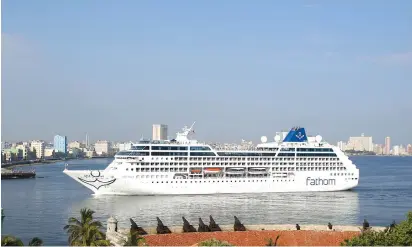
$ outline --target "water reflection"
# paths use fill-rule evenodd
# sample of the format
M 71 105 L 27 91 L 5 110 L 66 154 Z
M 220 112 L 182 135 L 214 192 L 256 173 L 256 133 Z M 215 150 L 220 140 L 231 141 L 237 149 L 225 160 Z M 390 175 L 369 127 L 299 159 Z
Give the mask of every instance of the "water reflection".
M 230 195 L 199 195 L 165 196 L 98 196 L 90 197 L 72 206 L 72 211 L 75 215 L 83 207 L 93 208 L 100 220 L 106 221 L 110 215 L 115 215 L 118 219 L 121 226 L 128 227 L 130 217 L 134 218 L 139 225 L 146 226 L 156 226 L 156 216 L 160 217 L 166 225 L 182 225 L 181 217 L 185 216 L 193 224 L 197 224 L 199 216 L 207 220 L 210 213 L 219 224 L 233 224 L 233 215 L 237 215 L 244 224 L 326 224 L 330 221 L 334 224 L 358 224 L 359 202 L 358 193 L 354 191 L 340 192 L 288 193 L 281 193 Z

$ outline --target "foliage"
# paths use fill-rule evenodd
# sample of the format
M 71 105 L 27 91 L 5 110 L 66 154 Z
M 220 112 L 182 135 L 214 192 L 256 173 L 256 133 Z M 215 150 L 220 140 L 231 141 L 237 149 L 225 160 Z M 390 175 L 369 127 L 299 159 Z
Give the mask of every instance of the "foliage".
M 131 232 L 128 237 L 127 241 L 124 242 L 123 246 L 148 246 L 145 239 L 137 234 L 137 232 L 131 233 L 133 232 Z
M 43 245 L 43 241 L 39 238 L 36 237 L 34 238 L 30 241 L 28 245 L 31 246 L 41 246 Z
M 23 242 L 18 238 L 14 236 L 10 235 L 6 235 L 8 236 L 3 236 L 1 239 L 1 245 L 4 246 L 25 246 Z M 39 238 L 35 237 L 29 242 L 28 246 L 41 246 L 43 245 L 43 241 Z
M 380 232 L 370 230 L 363 231 L 360 235 L 348 240 L 345 240 L 340 246 L 412 246 L 412 210 L 407 215 L 407 219 L 403 221 L 397 225 L 392 224 L 391 226 Z
M 199 243 L 198 246 L 233 246 L 233 245 L 225 241 L 218 240 L 214 238 L 213 239 L 205 240 Z
M 54 150 L 52 156 L 54 157 L 52 158 L 61 159 L 66 158 L 67 156 L 67 154 L 59 151 L 55 152 Z
M 79 220 L 71 216 L 68 220 L 68 224 L 64 228 L 69 235 L 68 241 L 71 246 L 109 246 L 111 242 L 105 239 L 105 235 L 102 231 L 102 222 L 93 220 L 94 211 L 86 208 L 80 209 L 81 219 Z
M 37 151 L 34 147 L 32 151 L 28 151 L 27 155 L 27 159 L 29 160 L 33 160 L 37 159 Z
M 10 235 L 6 235 L 8 236 L 2 236 L 1 241 L 1 245 L 4 246 L 24 246 L 23 242 L 20 239 Z
M 278 239 L 280 238 L 280 235 L 277 235 L 275 239 L 275 240 L 274 242 L 272 238 L 271 237 L 268 241 L 267 239 L 267 242 L 266 246 L 277 246 Z

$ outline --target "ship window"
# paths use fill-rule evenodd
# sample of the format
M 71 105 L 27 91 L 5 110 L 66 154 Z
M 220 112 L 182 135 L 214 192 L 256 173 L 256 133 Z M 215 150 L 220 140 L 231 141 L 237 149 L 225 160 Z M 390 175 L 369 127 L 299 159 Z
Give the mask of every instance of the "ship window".
M 191 150 L 205 151 L 209 151 L 212 150 L 208 147 L 204 146 L 191 146 L 190 149 Z

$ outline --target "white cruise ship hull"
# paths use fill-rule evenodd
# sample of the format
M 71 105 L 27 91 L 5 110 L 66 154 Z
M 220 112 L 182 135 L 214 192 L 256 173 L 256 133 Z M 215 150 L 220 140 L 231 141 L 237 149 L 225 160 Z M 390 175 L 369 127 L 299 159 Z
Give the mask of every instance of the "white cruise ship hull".
M 281 142 L 280 136 L 275 136 L 275 142 L 266 143 L 267 139 L 264 135 L 261 143 L 256 146 L 229 149 L 197 142 L 188 138 L 192 132 L 193 125 L 189 128 L 185 127 L 182 131 L 177 133 L 176 139 L 157 141 L 142 141 L 134 145 L 128 150 L 119 151 L 115 156 L 115 160 L 103 171 L 75 171 L 64 169 L 65 173 L 97 194 L 134 195 L 183 195 L 206 194 L 251 193 L 333 191 L 343 191 L 351 189 L 357 186 L 359 181 L 359 171 L 349 158 L 338 148 L 322 141 L 322 136 L 316 136 L 314 141 L 308 140 L 304 127 L 293 127 Z
M 190 195 L 213 194 L 255 193 L 290 192 L 328 192 L 349 190 L 357 186 L 359 174 L 357 169 L 353 176 L 331 176 L 331 172 L 313 172 L 301 174 L 297 174 L 292 178 L 221 178 L 193 179 L 189 180 L 179 179 L 172 179 L 160 181 L 154 181 L 150 179 L 137 179 L 136 176 L 128 176 L 116 177 L 102 171 L 93 171 L 94 174 L 99 176 L 90 176 L 91 171 L 64 170 L 65 173 L 83 185 L 91 190 L 97 195 Z

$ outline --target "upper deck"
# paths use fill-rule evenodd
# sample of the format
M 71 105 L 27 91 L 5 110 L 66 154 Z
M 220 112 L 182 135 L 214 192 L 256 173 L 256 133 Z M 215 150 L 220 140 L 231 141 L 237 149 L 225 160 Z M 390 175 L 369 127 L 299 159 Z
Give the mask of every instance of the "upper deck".
M 118 152 L 115 156 L 190 156 L 274 156 L 277 154 L 280 156 L 291 156 L 291 153 L 299 152 L 306 153 L 318 153 L 320 157 L 325 153 L 334 153 L 333 146 L 323 141 L 320 136 L 312 137 L 307 138 L 305 128 L 296 127 L 292 128 L 283 140 L 279 135 L 274 137 L 274 142 L 268 143 L 266 137 L 262 136 L 260 144 L 256 145 L 249 143 L 235 144 L 201 143 L 196 140 L 189 139 L 189 136 L 194 133 L 193 125 L 189 128 L 185 127 L 182 132 L 177 132 L 177 138 L 172 140 L 163 140 L 159 141 L 155 140 L 144 140 L 132 145 L 130 150 Z

